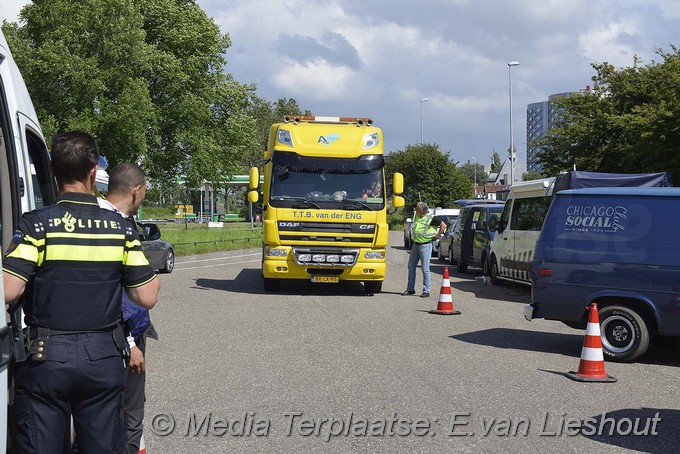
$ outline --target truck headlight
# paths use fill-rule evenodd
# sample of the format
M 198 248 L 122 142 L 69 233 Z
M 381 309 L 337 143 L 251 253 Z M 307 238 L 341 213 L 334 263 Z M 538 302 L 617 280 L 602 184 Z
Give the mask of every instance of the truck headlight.
M 338 255 L 329 255 L 326 257 L 326 261 L 330 263 L 335 263 L 339 262 L 340 258 L 340 256 Z
M 287 250 L 285 249 L 271 249 L 267 250 L 266 255 L 270 257 L 286 257 L 287 255 Z
M 381 259 L 381 260 L 385 258 L 385 252 L 373 251 L 369 251 L 365 253 L 365 258 L 368 259 Z
M 312 258 L 311 254 L 302 254 L 298 255 L 298 260 L 301 262 L 309 262 L 313 259 Z
M 312 260 L 315 262 L 320 263 L 325 262 L 326 258 L 327 257 L 323 254 L 315 254 L 312 256 Z
M 343 255 L 340 257 L 340 261 L 344 263 L 353 263 L 354 261 L 354 256 L 350 255 Z
M 284 145 L 291 147 L 295 147 L 292 139 L 291 132 L 288 130 L 279 130 L 277 136 L 277 141 Z
M 376 132 L 372 132 L 374 133 L 369 133 L 365 134 L 363 138 L 363 142 L 364 144 L 363 149 L 366 150 L 376 147 L 379 145 L 379 134 Z

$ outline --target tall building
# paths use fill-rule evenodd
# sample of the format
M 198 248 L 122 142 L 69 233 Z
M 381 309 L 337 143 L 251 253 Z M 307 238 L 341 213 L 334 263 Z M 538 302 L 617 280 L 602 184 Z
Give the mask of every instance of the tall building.
M 531 171 L 542 172 L 542 167 L 538 160 L 538 155 L 541 149 L 533 145 L 533 141 L 538 138 L 545 136 L 555 124 L 559 118 L 559 111 L 554 105 L 553 101 L 559 97 L 570 96 L 576 92 L 565 92 L 556 94 L 550 95 L 547 101 L 543 101 L 530 104 L 527 107 L 527 171 Z M 586 93 L 590 92 L 590 86 L 587 85 L 585 90 L 581 90 L 577 93 Z

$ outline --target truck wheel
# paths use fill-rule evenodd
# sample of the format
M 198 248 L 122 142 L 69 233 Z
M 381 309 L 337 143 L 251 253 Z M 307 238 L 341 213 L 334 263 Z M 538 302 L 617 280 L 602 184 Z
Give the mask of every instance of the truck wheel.
M 490 273 L 491 281 L 493 285 L 502 285 L 503 281 L 499 278 L 499 274 L 498 265 L 495 256 L 492 256 L 491 261 L 491 268 Z
M 279 281 L 277 279 L 267 278 L 263 278 L 264 280 L 264 290 L 270 292 L 278 290 L 280 287 Z
M 364 284 L 364 292 L 367 294 L 376 294 L 381 292 L 383 282 L 381 281 L 365 281 Z
M 461 261 L 457 263 L 457 271 L 460 273 L 464 273 L 467 271 L 468 267 L 468 265 L 462 262 L 462 258 L 461 257 Z
M 601 329 L 601 336 L 604 355 L 615 361 L 622 362 L 633 362 L 647 351 L 650 341 L 648 328 L 642 317 L 632 309 L 621 306 L 608 306 L 599 310 L 599 314 Z

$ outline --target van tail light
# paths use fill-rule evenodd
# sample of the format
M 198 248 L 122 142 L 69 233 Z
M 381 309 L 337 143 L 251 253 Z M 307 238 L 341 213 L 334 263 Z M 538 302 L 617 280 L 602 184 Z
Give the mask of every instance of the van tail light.
M 538 276 L 541 277 L 552 277 L 553 273 L 552 269 L 544 268 L 538 268 L 537 271 Z

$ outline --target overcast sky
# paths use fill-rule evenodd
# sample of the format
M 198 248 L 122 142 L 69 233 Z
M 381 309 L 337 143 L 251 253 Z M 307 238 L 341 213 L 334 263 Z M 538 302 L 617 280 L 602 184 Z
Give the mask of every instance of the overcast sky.
M 631 66 L 635 54 L 646 64 L 659 59 L 654 50 L 659 47 L 669 51 L 669 44 L 680 45 L 680 0 L 422 0 L 416 1 L 385 0 L 197 0 L 199 4 L 232 39 L 226 70 L 240 82 L 256 83 L 258 95 L 272 101 L 282 98 L 295 98 L 303 110 L 308 109 L 317 115 L 371 117 L 384 133 L 386 151 L 400 150 L 421 140 L 421 111 L 424 142 L 437 143 L 441 150 L 450 152 L 453 161 L 473 160 L 488 165 L 495 149 L 505 160 L 510 143 L 509 60 L 521 63 L 511 69 L 514 139 L 518 155 L 517 172 L 526 166 L 526 105 L 547 99 L 550 94 L 580 90 L 592 84 L 592 63 L 606 61 L 618 67 Z M 14 20 L 26 0 L 2 0 L 0 18 Z

